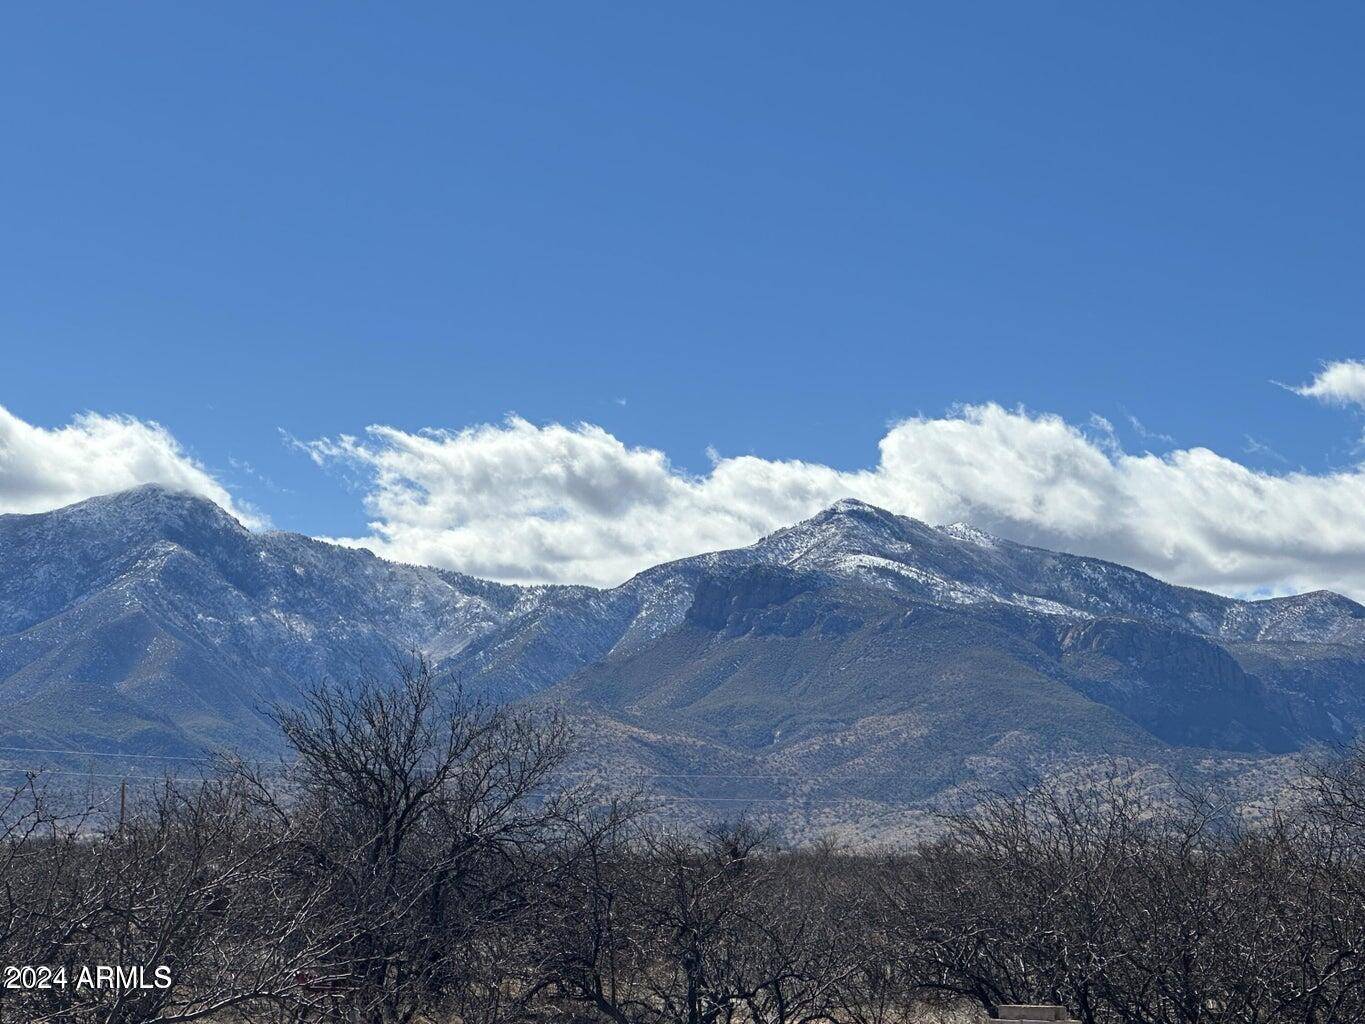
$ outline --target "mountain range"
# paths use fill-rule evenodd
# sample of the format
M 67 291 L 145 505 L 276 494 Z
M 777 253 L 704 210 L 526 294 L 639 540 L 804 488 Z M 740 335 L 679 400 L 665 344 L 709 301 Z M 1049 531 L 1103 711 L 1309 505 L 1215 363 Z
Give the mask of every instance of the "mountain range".
M 1271 784 L 1297 754 L 1349 744 L 1365 722 L 1365 607 L 1331 592 L 1247 602 L 1171 585 L 1121 565 L 1017 544 L 961 524 L 936 527 L 849 499 L 744 548 L 657 565 L 615 588 L 503 585 L 444 570 L 407 565 L 291 533 L 250 531 L 207 500 L 148 485 L 41 514 L 0 516 L 0 747 L 10 772 L 40 764 L 94 775 L 153 768 L 222 748 L 271 753 L 278 742 L 265 711 L 311 682 L 383 674 L 397 652 L 419 650 L 470 692 L 501 702 L 554 702 L 578 721 L 582 772 L 638 786 L 680 817 L 744 810 L 795 834 L 838 832 L 864 839 L 895 836 L 922 826 L 925 814 L 973 788 L 1048 770 L 1088 771 L 1117 759 L 1139 771 L 1156 766 Z

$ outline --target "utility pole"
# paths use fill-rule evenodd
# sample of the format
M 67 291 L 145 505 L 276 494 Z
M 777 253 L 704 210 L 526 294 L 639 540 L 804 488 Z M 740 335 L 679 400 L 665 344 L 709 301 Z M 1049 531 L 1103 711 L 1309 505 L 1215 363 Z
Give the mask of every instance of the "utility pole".
M 126 778 L 120 780 L 120 798 L 119 809 L 118 830 L 121 835 L 123 830 L 126 810 Z

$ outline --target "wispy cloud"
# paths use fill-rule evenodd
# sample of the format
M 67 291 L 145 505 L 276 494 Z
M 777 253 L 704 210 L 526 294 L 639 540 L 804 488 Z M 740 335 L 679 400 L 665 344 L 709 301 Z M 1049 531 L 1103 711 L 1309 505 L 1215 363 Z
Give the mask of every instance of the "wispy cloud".
M 270 492 L 282 494 L 292 494 L 291 489 L 280 486 L 268 475 L 260 471 L 248 460 L 229 455 L 227 460 L 230 468 L 242 476 L 249 478 Z
M 1325 364 L 1318 374 L 1308 384 L 1288 388 L 1301 396 L 1313 398 L 1328 404 L 1365 406 L 1365 360 L 1341 360 Z
M 1272 447 L 1249 435 L 1245 435 L 1245 443 L 1244 452 L 1246 453 L 1270 458 L 1281 463 L 1288 463 L 1288 458 Z
M 1110 420 L 1101 415 L 1092 413 L 1089 422 L 1091 430 L 1091 436 L 1102 449 L 1112 455 L 1117 455 L 1123 450 L 1115 428 Z
M 1175 444 L 1174 436 L 1147 428 L 1139 418 L 1125 410 L 1125 415 L 1134 432 L 1142 439 L 1158 441 L 1169 444 Z

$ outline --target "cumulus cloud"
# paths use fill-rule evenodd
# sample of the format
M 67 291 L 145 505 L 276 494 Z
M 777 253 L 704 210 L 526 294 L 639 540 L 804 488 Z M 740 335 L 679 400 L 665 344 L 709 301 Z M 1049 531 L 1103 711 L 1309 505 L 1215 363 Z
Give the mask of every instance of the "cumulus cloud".
M 1314 398 L 1326 403 L 1336 405 L 1356 405 L 1365 407 L 1365 361 L 1355 360 L 1342 360 L 1329 363 L 1307 384 L 1290 389 L 1301 396 Z
M 159 424 L 130 417 L 86 413 L 75 417 L 69 425 L 52 429 L 31 425 L 0 406 L 0 512 L 30 513 L 53 509 L 96 495 L 109 493 L 148 483 L 156 483 L 211 499 L 250 526 L 263 525 L 257 516 L 237 503 L 203 466 L 189 456 L 173 436 Z
M 1233 593 L 1296 591 L 1324 587 L 1365 595 L 1365 469 L 1323 474 L 1259 472 L 1205 448 L 1131 455 L 1098 423 L 1088 432 L 1057 417 L 987 403 L 894 424 L 880 442 L 877 460 L 865 469 L 845 472 L 812 462 L 712 455 L 712 466 L 701 475 L 682 472 L 659 450 L 629 446 L 598 426 L 535 425 L 519 418 L 463 430 L 411 433 L 385 426 L 372 427 L 363 435 L 310 441 L 304 448 L 321 464 L 344 463 L 364 472 L 371 533 L 346 540 L 392 558 L 447 567 L 507 581 L 613 584 L 656 562 L 747 543 L 849 495 L 935 524 L 961 520 L 1020 541 L 1123 561 L 1173 581 Z

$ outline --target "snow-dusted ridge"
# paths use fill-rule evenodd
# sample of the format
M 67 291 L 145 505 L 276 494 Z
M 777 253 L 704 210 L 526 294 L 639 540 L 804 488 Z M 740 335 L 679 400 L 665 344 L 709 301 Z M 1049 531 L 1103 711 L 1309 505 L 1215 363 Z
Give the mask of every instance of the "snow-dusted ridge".
M 396 653 L 419 649 L 480 691 L 502 700 L 533 695 L 594 663 L 644 650 L 683 623 L 702 583 L 767 566 L 892 600 L 955 609 L 990 609 L 1059 622 L 1128 620 L 1234 643 L 1321 645 L 1365 649 L 1365 607 L 1326 592 L 1249 603 L 1167 584 L 1125 566 L 1016 544 L 961 523 L 938 528 L 849 498 L 741 549 L 710 553 L 652 567 L 615 588 L 506 586 L 435 568 L 389 562 L 370 553 L 284 532 L 252 532 L 207 500 L 148 486 L 40 514 L 0 516 L 0 683 L 12 707 L 10 739 L 57 738 L 69 707 L 99 707 L 98 721 L 79 725 L 88 735 L 146 747 L 198 747 L 263 732 L 258 708 L 307 681 L 383 672 Z

